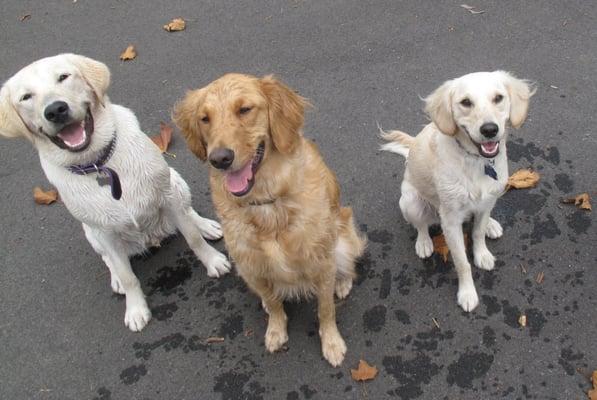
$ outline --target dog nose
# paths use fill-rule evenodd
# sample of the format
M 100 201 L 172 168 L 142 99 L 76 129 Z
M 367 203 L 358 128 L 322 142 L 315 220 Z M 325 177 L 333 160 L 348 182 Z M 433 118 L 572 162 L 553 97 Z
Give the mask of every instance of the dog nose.
M 47 120 L 56 123 L 63 123 L 68 120 L 69 112 L 69 107 L 67 103 L 63 101 L 55 101 L 46 107 L 44 111 L 44 115 Z
M 496 123 L 484 123 L 480 128 L 480 130 L 481 134 L 487 138 L 492 138 L 496 136 L 498 132 L 499 128 Z
M 234 151 L 230 149 L 226 148 L 216 148 L 210 153 L 209 158 L 210 163 L 216 168 L 223 170 L 227 169 L 232 163 L 234 159 Z

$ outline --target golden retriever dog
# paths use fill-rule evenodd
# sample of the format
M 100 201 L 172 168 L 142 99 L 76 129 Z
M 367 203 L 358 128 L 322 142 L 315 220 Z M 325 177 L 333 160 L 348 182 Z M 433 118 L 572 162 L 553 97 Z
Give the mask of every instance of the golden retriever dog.
M 272 353 L 287 343 L 287 317 L 282 303 L 286 299 L 315 295 L 318 300 L 319 333 L 324 357 L 335 367 L 343 362 L 347 347 L 336 325 L 334 297 L 343 298 L 350 292 L 355 274 L 355 261 L 364 251 L 366 240 L 355 229 L 351 208 L 341 207 L 339 186 L 334 173 L 325 164 L 315 144 L 302 136 L 302 129 L 307 101 L 271 75 L 261 78 L 238 74 L 228 74 L 200 89 L 191 91 L 175 106 L 173 117 L 195 155 L 203 161 L 209 160 L 212 197 L 217 213 L 221 219 L 226 245 L 241 277 L 260 298 L 269 318 L 264 345 Z
M 497 200 L 503 193 L 509 176 L 506 151 L 507 131 L 508 124 L 518 129 L 527 117 L 530 97 L 535 93 L 528 81 L 518 79 L 504 71 L 472 73 L 446 82 L 425 99 L 425 110 L 432 120 L 415 138 L 397 130 L 381 136 L 389 142 L 381 149 L 399 154 L 407 158 L 406 168 L 401 187 L 400 207 L 404 218 L 418 230 L 415 248 L 417 255 L 422 258 L 430 257 L 433 251 L 433 244 L 428 229 L 431 224 L 440 223 L 453 259 L 458 278 L 457 303 L 468 313 L 478 305 L 478 298 L 466 252 L 462 228 L 463 222 L 473 217 L 474 221 L 472 231 L 474 263 L 479 269 L 490 270 L 494 269 L 495 258 L 486 246 L 485 236 L 494 239 L 502 236 L 503 228 L 490 214 Z

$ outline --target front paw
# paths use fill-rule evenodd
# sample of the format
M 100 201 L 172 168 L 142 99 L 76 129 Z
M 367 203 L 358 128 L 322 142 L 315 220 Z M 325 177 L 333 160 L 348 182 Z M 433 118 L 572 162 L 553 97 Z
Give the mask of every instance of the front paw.
M 207 271 L 208 276 L 217 278 L 229 272 L 231 268 L 230 262 L 225 255 L 221 253 L 214 249 L 213 250 L 212 254 L 209 255 L 207 260 L 203 261 Z
M 113 273 L 111 273 L 111 287 L 114 293 L 124 295 L 125 293 L 124 289 L 118 277 Z
M 486 236 L 491 239 L 495 239 L 500 238 L 503 234 L 503 229 L 499 222 L 492 218 L 489 218 L 488 224 L 486 230 Z
M 147 324 L 151 319 L 152 316 L 150 311 L 146 304 L 138 305 L 127 307 L 124 320 L 125 324 L 131 331 L 136 332 L 141 331 Z
M 427 258 L 431 256 L 433 252 L 433 244 L 432 239 L 428 235 L 424 236 L 418 235 L 415 246 L 416 253 L 418 257 L 423 259 Z
M 322 352 L 325 359 L 334 367 L 340 366 L 344 359 L 347 349 L 347 347 L 343 339 L 340 334 L 336 331 L 335 333 L 329 334 L 321 335 L 322 347 Z
M 274 328 L 268 326 L 265 336 L 265 345 L 267 350 L 272 353 L 278 350 L 288 341 L 288 337 L 286 329 Z
M 352 278 L 349 278 L 345 279 L 337 280 L 335 284 L 335 293 L 338 299 L 343 299 L 347 297 L 350 292 L 352 288 L 353 284 Z
M 208 219 L 207 218 L 203 218 L 199 226 L 200 231 L 202 236 L 206 239 L 211 240 L 217 240 L 222 238 L 223 234 L 221 226 L 217 221 Z
M 464 311 L 469 312 L 473 310 L 478 305 L 479 301 L 478 296 L 475 290 L 474 286 L 470 288 L 463 288 L 458 290 L 457 297 L 457 302 L 459 306 L 461 306 Z
M 487 248 L 484 248 L 474 251 L 474 261 L 476 266 L 484 270 L 490 271 L 494 268 L 495 262 L 495 258 Z

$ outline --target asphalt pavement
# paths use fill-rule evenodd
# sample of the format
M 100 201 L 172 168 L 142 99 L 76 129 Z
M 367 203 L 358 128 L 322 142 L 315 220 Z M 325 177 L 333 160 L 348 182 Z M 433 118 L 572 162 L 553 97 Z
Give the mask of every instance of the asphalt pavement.
M 597 89 L 597 10 L 591 1 L 478 1 L 469 4 L 484 13 L 472 14 L 457 1 L 298 1 L 283 1 L 3 0 L 0 6 L 0 80 L 4 81 L 33 60 L 63 52 L 80 53 L 105 62 L 112 71 L 111 100 L 134 110 L 146 134 L 158 133 L 160 121 L 169 121 L 170 109 L 187 89 L 200 87 L 227 72 L 275 74 L 314 103 L 306 118 L 305 135 L 317 142 L 329 166 L 337 173 L 345 202 L 353 207 L 358 224 L 369 235 L 369 247 L 359 266 L 359 278 L 350 296 L 337 304 L 338 324 L 349 348 L 344 364 L 335 370 L 321 357 L 315 302 L 287 303 L 289 339 L 288 350 L 272 355 L 264 349 L 265 315 L 258 302 L 235 273 L 216 280 L 208 277 L 181 237 L 172 238 L 146 256 L 132 262 L 155 317 L 142 333 L 129 332 L 124 325 L 124 298 L 111 292 L 106 268 L 86 241 L 82 230 L 62 204 L 34 205 L 31 188 L 48 185 L 34 149 L 24 140 L 0 140 L 0 399 L 154 399 L 314 399 L 550 399 L 567 400 L 584 399 L 591 384 L 588 377 L 597 366 L 596 327 L 597 291 L 595 214 L 562 204 L 561 199 L 587 191 L 597 199 L 597 179 L 595 174 Z M 498 202 L 493 215 L 505 226 L 504 237 L 488 244 L 499 261 L 494 272 L 473 271 L 481 303 L 468 315 L 456 305 L 456 276 L 451 262 L 445 263 L 437 255 L 423 262 L 414 252 L 415 230 L 404 222 L 398 207 L 399 185 L 405 164 L 399 156 L 378 152 L 377 124 L 416 133 L 426 121 L 420 99 L 446 80 L 473 71 L 504 69 L 537 82 L 528 120 L 520 130 L 512 131 L 508 148 L 511 170 L 531 167 L 542 175 L 537 188 L 508 192 Z M 167 160 L 191 185 L 195 208 L 204 216 L 214 217 L 207 181 L 207 169 L 188 151 L 182 137 L 176 133 Z M 350 372 L 362 357 L 380 370 L 376 379 L 366 383 L 353 382 Z M 180 15 L 188 21 L 183 32 L 167 33 L 161 26 Z M 122 63 L 118 56 L 131 43 L 139 51 L 136 60 Z M 528 325 L 522 328 L 517 319 L 524 314 Z M 221 342 L 207 343 L 208 337 L 223 337 Z

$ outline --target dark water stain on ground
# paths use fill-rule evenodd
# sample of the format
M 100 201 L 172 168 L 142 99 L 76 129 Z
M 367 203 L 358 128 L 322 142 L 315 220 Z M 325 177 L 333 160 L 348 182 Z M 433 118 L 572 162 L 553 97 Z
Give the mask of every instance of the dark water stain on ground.
M 159 292 L 164 296 L 170 295 L 176 292 L 176 290 L 192 277 L 192 267 L 190 262 L 183 258 L 182 258 L 177 261 L 178 266 L 174 268 L 172 267 L 166 266 L 159 269 L 155 278 L 149 278 L 147 283 L 150 288 L 149 295 L 153 295 L 154 293 Z
M 134 365 L 123 370 L 120 374 L 120 378 L 123 383 L 127 385 L 130 385 L 137 382 L 143 376 L 147 375 L 147 370 L 144 364 Z
M 135 357 L 147 360 L 150 358 L 153 351 L 160 348 L 167 352 L 180 348 L 184 353 L 188 353 L 190 351 L 205 351 L 208 347 L 198 336 L 194 335 L 188 338 L 180 333 L 174 333 L 153 342 L 146 343 L 136 342 L 132 345 L 135 352 Z
M 379 298 L 382 299 L 386 299 L 388 296 L 391 290 L 392 278 L 391 271 L 388 269 L 384 269 L 382 273 L 379 294 Z
M 508 325 L 513 328 L 518 328 L 519 326 L 518 320 L 521 314 L 519 308 L 515 306 L 511 306 L 507 300 L 503 300 L 502 303 L 503 312 L 504 318 L 504 322 Z
M 447 382 L 451 385 L 455 384 L 461 388 L 473 388 L 473 380 L 480 378 L 486 375 L 490 368 L 494 360 L 494 356 L 489 354 L 478 352 L 467 351 L 466 353 L 461 355 L 457 361 L 448 366 Z
M 587 234 L 588 229 L 591 225 L 591 219 L 587 211 L 581 210 L 576 210 L 566 216 L 567 221 L 567 225 L 577 234 Z
M 292 392 L 288 392 L 286 396 L 286 400 L 299 400 L 299 393 L 295 391 L 290 391 Z
M 398 381 L 399 386 L 393 390 L 387 392 L 389 394 L 398 397 L 403 400 L 410 400 L 420 397 L 423 393 L 422 386 L 430 384 L 432 377 L 438 375 L 442 367 L 432 362 L 431 358 L 425 354 L 420 353 L 412 359 L 408 360 L 403 359 L 401 355 L 384 357 L 382 362 L 387 373 L 393 376 Z
M 412 343 L 413 349 L 417 351 L 434 351 L 438 349 L 439 343 L 445 340 L 449 340 L 454 338 L 454 331 L 442 331 L 434 327 L 432 329 L 426 332 L 420 332 L 415 335 L 416 337 Z
M 376 263 L 371 257 L 370 252 L 366 251 L 364 255 L 357 261 L 356 268 L 357 276 L 355 280 L 355 285 L 360 285 L 364 280 L 373 278 L 375 275 L 374 266 L 375 268 Z
M 96 396 L 92 399 L 95 400 L 112 400 L 111 395 L 111 393 L 107 388 L 103 387 L 102 387 L 97 390 L 97 392 L 98 396 Z
M 394 313 L 397 320 L 402 323 L 407 325 L 411 323 L 409 314 L 406 311 L 402 310 L 395 310 Z
M 383 305 L 377 305 L 367 310 L 363 315 L 363 321 L 366 332 L 367 331 L 379 332 L 385 325 L 386 319 L 386 307 Z
M 384 244 L 388 244 L 392 242 L 393 238 L 394 235 L 390 232 L 386 230 L 376 230 L 369 232 L 367 235 L 368 239 L 372 242 Z
M 531 238 L 531 244 L 541 243 L 545 238 L 552 239 L 562 234 L 557 224 L 554 219 L 552 214 L 548 213 L 546 215 L 547 220 L 541 221 L 539 216 L 534 217 L 533 222 L 533 230 L 530 236 Z
M 486 307 L 486 312 L 487 316 L 491 316 L 501 311 L 501 307 L 498 301 L 497 297 L 493 296 L 486 295 L 482 295 L 482 301 L 483 303 Z
M 567 174 L 563 173 L 557 173 L 554 178 L 554 182 L 556 186 L 560 191 L 564 193 L 568 193 L 572 192 L 574 185 L 574 184 L 571 178 Z
M 566 373 L 571 376 L 575 375 L 578 362 L 584 358 L 584 354 L 580 352 L 574 352 L 571 346 L 561 349 L 561 355 L 558 361 Z
M 525 144 L 522 139 L 515 139 L 517 140 L 507 142 L 508 157 L 510 161 L 519 162 L 523 157 L 531 164 L 537 156 L 538 156 L 554 165 L 559 165 L 561 160 L 559 150 L 553 146 L 547 148 L 547 152 L 540 148 L 533 142 Z
M 230 315 L 226 317 L 220 327 L 217 335 L 222 337 L 227 336 L 231 339 L 237 338 L 235 337 L 244 331 L 244 319 L 242 314 Z
M 483 343 L 487 348 L 489 348 L 493 347 L 496 343 L 496 335 L 494 330 L 489 326 L 485 326 L 483 329 L 482 337 Z
M 213 388 L 214 392 L 221 393 L 223 400 L 250 399 L 256 399 L 256 397 L 248 397 L 248 393 L 244 392 L 244 386 L 250 379 L 250 375 L 245 373 L 237 373 L 230 371 L 220 375 L 215 378 L 215 384 Z
M 178 310 L 178 305 L 174 302 L 170 303 L 167 303 L 153 307 L 151 311 L 152 311 L 152 316 L 159 321 L 163 321 L 168 319 L 172 317 L 174 313 Z
M 305 385 L 307 384 L 303 385 L 299 388 L 302 393 L 307 400 L 312 398 L 316 393 L 317 395 L 317 391 L 309 387 L 309 385 Z
M 530 336 L 535 337 L 539 336 L 539 334 L 547 321 L 542 312 L 536 308 L 526 309 L 525 313 L 527 318 L 527 326 L 529 330 Z
M 246 285 L 239 276 L 227 276 L 223 279 L 211 279 L 205 282 L 201 287 L 196 297 L 205 297 L 209 299 L 208 304 L 216 309 L 220 309 L 225 304 L 226 300 L 225 294 L 232 291 L 236 291 L 240 293 L 247 293 L 248 290 Z

